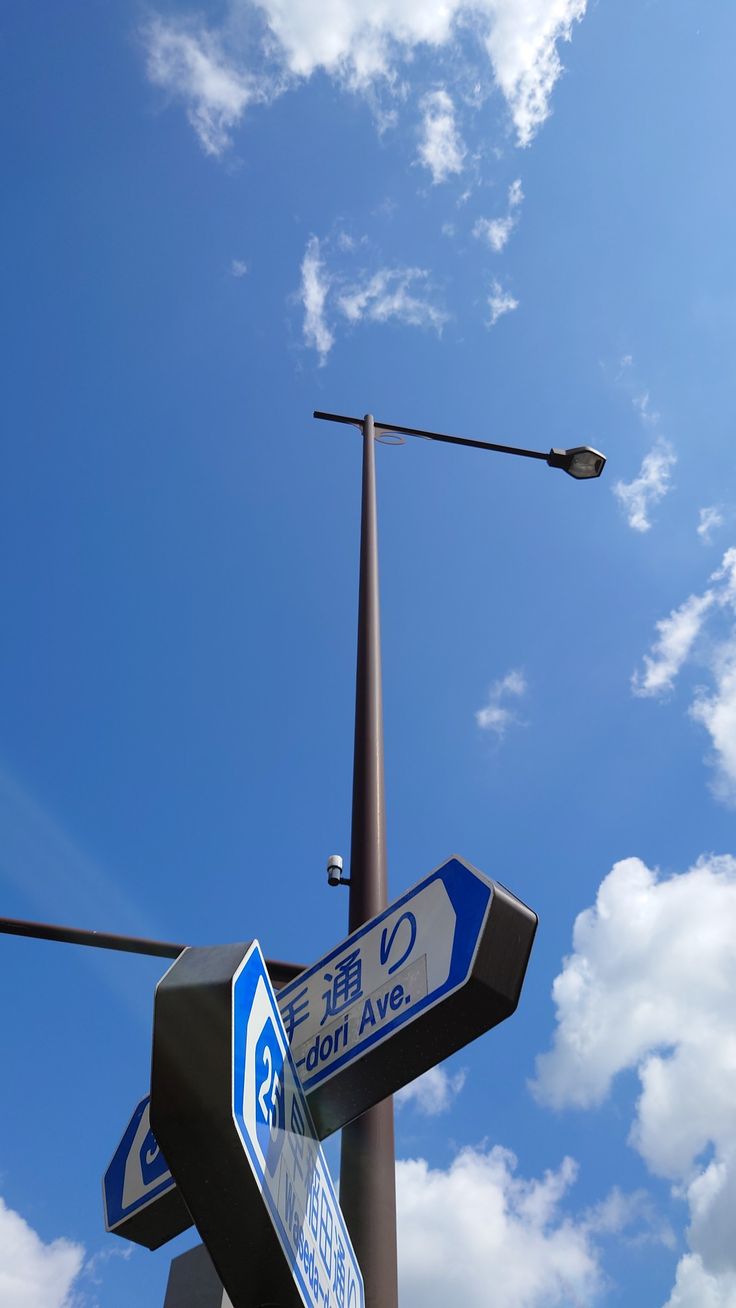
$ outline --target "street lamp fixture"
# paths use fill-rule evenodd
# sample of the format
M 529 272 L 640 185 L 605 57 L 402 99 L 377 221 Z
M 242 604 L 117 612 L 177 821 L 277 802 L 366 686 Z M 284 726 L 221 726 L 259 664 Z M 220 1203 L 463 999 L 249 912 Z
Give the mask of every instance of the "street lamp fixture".
M 481 441 L 473 439 L 381 422 L 374 420 L 372 426 L 378 440 L 385 433 L 399 437 L 411 436 L 440 442 L 520 456 L 545 461 L 550 467 L 562 469 L 578 481 L 600 477 L 607 459 L 602 453 L 589 446 L 579 446 L 566 450 L 555 448 L 545 452 Z M 314 411 L 314 418 L 353 425 L 363 429 L 364 419 L 318 411 Z
M 552 448 L 547 457 L 547 462 L 550 467 L 559 467 L 576 479 L 588 479 L 600 477 L 606 462 L 605 456 L 591 447 L 581 446 L 566 450 Z

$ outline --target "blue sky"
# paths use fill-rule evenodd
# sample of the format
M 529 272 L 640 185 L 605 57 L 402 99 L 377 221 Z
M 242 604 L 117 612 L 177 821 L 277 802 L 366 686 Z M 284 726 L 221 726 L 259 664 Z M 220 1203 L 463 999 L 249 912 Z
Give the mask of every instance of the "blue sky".
M 349 848 L 360 453 L 357 434 L 311 420 L 316 407 L 542 449 L 591 443 L 609 456 L 601 481 L 581 485 L 542 464 L 417 442 L 378 450 L 390 883 L 394 897 L 455 852 L 512 888 L 540 914 L 539 931 L 518 1013 L 407 1093 L 396 1111 L 402 1308 L 433 1308 L 459 1296 L 466 1307 L 735 1308 L 736 1053 L 732 1031 L 736 920 L 736 517 L 733 478 L 736 287 L 731 247 L 736 187 L 728 147 L 736 12 L 725 0 L 525 0 L 314 4 L 314 0 L 141 4 L 6 4 L 0 24 L 4 116 L 3 171 L 4 434 L 1 503 L 0 879 L 3 914 L 199 944 L 258 937 L 267 955 L 311 962 L 345 935 L 347 894 L 325 886 L 326 855 Z M 112 1308 L 163 1301 L 170 1257 L 192 1244 L 191 1233 L 152 1255 L 103 1233 L 99 1179 L 148 1080 L 155 961 L 2 937 L 4 1072 L 0 1094 L 0 1280 L 5 1308 Z

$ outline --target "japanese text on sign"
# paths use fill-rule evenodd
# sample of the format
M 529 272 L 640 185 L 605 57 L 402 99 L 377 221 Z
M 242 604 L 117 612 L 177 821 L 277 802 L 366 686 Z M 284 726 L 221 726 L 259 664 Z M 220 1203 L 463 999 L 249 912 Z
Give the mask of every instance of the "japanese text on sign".
M 377 1042 L 414 1014 L 417 1005 L 445 984 L 450 973 L 456 918 L 455 910 L 442 880 L 435 879 L 363 932 L 355 935 L 318 968 L 292 983 L 279 998 L 280 1010 L 303 1087 L 308 1090 L 325 1079 L 345 1061 L 366 1046 Z
M 330 1177 L 284 1037 L 273 1002 L 262 976 L 256 986 L 246 1030 L 242 1084 L 236 1076 L 236 1096 L 242 1085 L 242 1098 L 235 1103 L 235 1117 L 240 1131 L 255 1152 L 262 1191 L 306 1303 L 319 1308 L 363 1308 L 364 1296 L 362 1281 Z

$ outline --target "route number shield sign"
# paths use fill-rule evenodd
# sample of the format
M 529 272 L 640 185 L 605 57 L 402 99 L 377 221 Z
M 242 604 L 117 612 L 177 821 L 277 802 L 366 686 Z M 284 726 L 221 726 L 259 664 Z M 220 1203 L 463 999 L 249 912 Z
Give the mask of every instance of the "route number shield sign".
M 103 1179 L 103 1200 L 106 1229 L 151 1249 L 157 1248 L 190 1226 L 191 1219 L 151 1129 L 149 1115 L 150 1096 L 146 1096 L 137 1106 Z
M 365 1308 L 362 1278 L 298 1076 L 261 951 L 255 941 L 251 945 L 185 950 L 158 986 L 155 1009 L 152 1090 L 153 1121 L 176 1179 L 225 1289 L 236 1308 L 275 1303 L 316 1308 Z

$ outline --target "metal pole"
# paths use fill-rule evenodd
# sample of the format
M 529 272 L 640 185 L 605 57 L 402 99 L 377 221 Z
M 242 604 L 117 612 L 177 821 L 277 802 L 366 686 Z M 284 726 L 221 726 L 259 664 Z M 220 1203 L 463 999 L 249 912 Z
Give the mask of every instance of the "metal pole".
M 372 415 L 366 415 L 362 423 L 363 455 L 359 601 L 349 912 L 349 931 L 353 931 L 387 906 L 387 878 L 384 767 L 374 423 Z M 340 1203 L 363 1275 L 367 1308 L 398 1308 L 394 1128 L 393 1101 L 390 1097 L 343 1129 L 341 1146 Z
M 183 944 L 160 941 L 72 927 L 1 917 L 0 922 L 0 933 L 138 954 L 175 959 L 189 946 Z M 265 959 L 266 964 L 272 984 L 276 990 L 286 985 L 304 970 L 304 965 L 278 960 Z

